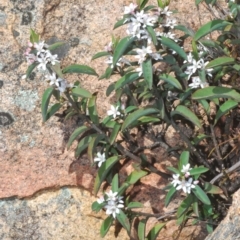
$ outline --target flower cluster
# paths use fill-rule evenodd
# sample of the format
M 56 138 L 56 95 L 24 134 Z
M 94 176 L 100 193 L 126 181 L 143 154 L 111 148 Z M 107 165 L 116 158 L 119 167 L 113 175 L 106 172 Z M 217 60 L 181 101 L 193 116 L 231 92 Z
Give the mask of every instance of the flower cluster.
M 57 61 L 58 55 L 56 54 L 52 54 L 49 50 L 49 45 L 47 45 L 44 41 L 40 41 L 38 42 L 33 42 L 35 43 L 28 42 L 28 47 L 25 52 L 24 54 L 27 60 L 28 65 L 30 65 L 34 63 L 38 63 L 37 68 L 40 70 L 49 72 L 45 75 L 46 82 L 47 80 L 51 86 L 53 86 L 60 91 L 61 94 L 66 91 L 66 88 L 74 87 L 70 84 L 68 84 L 66 80 L 58 77 L 57 76 L 55 72 L 49 71 L 48 64 L 50 65 L 54 65 L 60 61 L 58 59 Z
M 117 196 L 118 194 L 118 192 L 113 192 L 111 189 L 109 192 L 105 194 L 105 196 L 98 199 L 97 202 L 100 204 L 105 204 L 104 206 L 107 215 L 111 215 L 115 218 L 116 218 L 116 214 L 119 214 L 121 208 L 124 208 L 123 201 L 123 197 L 121 196 Z
M 176 186 L 176 190 L 178 190 L 182 189 L 184 193 L 186 193 L 190 194 L 192 188 L 195 188 L 195 185 L 199 183 L 198 182 L 196 179 L 194 182 L 192 177 L 190 177 L 190 173 L 189 171 L 193 168 L 190 168 L 190 164 L 186 164 L 188 165 L 183 165 L 183 167 L 181 171 L 184 175 L 183 175 L 180 180 L 180 174 L 173 174 L 173 181 L 171 183 L 175 188 Z
M 187 68 L 185 72 L 188 76 L 188 80 L 190 80 L 191 77 L 192 83 L 188 85 L 191 88 L 196 88 L 200 87 L 203 88 L 208 86 L 208 84 L 206 81 L 202 81 L 199 76 L 195 76 L 193 77 L 191 76 L 199 70 L 205 70 L 205 74 L 211 77 L 212 77 L 211 71 L 212 73 L 213 69 L 212 68 L 206 69 L 205 69 L 206 65 L 210 62 L 205 62 L 203 58 L 200 58 L 198 61 L 194 59 L 194 58 L 191 52 L 190 52 L 187 57 L 187 58 L 188 59 L 183 62 L 188 64 Z M 203 52 L 199 53 L 202 54 L 202 53 Z

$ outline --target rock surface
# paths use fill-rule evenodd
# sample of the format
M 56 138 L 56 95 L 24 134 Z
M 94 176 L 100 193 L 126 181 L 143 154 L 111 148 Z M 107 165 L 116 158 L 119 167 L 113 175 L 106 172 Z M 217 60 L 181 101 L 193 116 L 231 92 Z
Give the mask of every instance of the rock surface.
M 112 27 L 123 10 L 123 6 L 132 1 L 90 0 L 9 0 L 0 2 L 0 47 L 1 51 L 0 58 L 0 197 L 0 235 L 0 239 L 57 239 L 85 239 L 99 239 L 99 228 L 102 216 L 98 217 L 91 217 L 91 204 L 95 199 L 86 190 L 91 192 L 96 169 L 91 167 L 88 158 L 75 159 L 73 150 L 67 151 L 65 147 L 69 137 L 76 127 L 82 124 L 80 119 L 76 118 L 64 122 L 61 114 L 53 117 L 43 125 L 40 107 L 42 94 L 47 85 L 39 72 L 34 72 L 28 81 L 22 79 L 27 67 L 23 54 L 28 41 L 30 28 L 34 29 L 45 40 L 50 43 L 60 39 L 67 43 L 57 52 L 64 66 L 74 63 L 91 65 L 100 75 L 106 66 L 103 59 L 91 62 L 91 58 L 96 52 L 101 51 L 111 39 Z M 147 211 L 152 212 L 151 206 L 158 211 L 162 210 L 164 193 L 161 189 L 166 183 L 159 176 L 152 175 L 145 178 L 140 187 L 136 191 L 136 199 L 144 203 Z M 104 97 L 106 88 L 111 80 L 98 81 L 95 77 L 74 75 L 68 77 L 68 82 L 78 81 L 91 92 L 99 91 L 98 105 L 100 106 L 99 113 L 104 116 L 110 104 L 108 99 Z M 193 1 L 181 3 L 172 0 L 172 6 L 177 7 L 180 13 L 176 16 L 179 22 L 183 24 L 187 23 L 194 29 L 199 25 L 199 19 L 204 23 L 210 19 L 210 14 L 203 10 L 199 17 L 192 17 L 192 13 L 195 8 Z M 206 234 L 198 227 L 196 231 L 189 228 L 178 238 L 184 240 L 191 239 L 202 240 Z M 165 233 L 158 239 L 172 239 L 173 232 L 178 230 L 176 225 L 169 224 Z M 162 170 L 167 163 L 163 153 L 158 160 L 157 167 Z M 116 239 L 112 228 L 111 233 L 107 239 Z M 117 239 L 127 239 L 125 234 L 121 233 Z M 115 35 L 121 34 L 125 31 L 120 29 L 115 31 Z M 71 188 L 69 186 L 77 186 L 82 189 Z M 59 190 L 61 186 L 68 186 Z M 189 17 L 192 21 L 188 23 Z

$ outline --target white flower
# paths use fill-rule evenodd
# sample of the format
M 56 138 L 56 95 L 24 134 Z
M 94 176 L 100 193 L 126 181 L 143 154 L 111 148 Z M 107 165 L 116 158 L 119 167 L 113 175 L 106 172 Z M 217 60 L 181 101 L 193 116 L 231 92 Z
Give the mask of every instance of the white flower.
M 130 5 L 129 6 L 125 6 L 124 9 L 124 14 L 134 14 L 134 12 L 138 5 L 136 4 L 130 3 Z
M 151 56 L 154 60 L 161 60 L 162 58 L 162 56 L 158 53 L 152 53 Z
M 190 88 L 196 88 L 200 87 L 203 88 L 208 86 L 208 83 L 207 82 L 203 82 L 197 75 L 196 77 L 192 77 L 192 83 L 188 85 Z
M 190 172 L 189 172 L 192 168 L 191 169 L 189 162 L 187 165 L 183 165 L 182 168 L 181 172 L 185 174 L 186 177 L 190 176 Z
M 186 63 L 189 62 L 187 63 L 192 63 L 193 59 L 193 56 L 191 52 L 190 52 L 187 57 L 187 60 L 183 60 L 185 61 L 182 63 Z
M 148 46 L 147 48 L 143 46 L 142 49 L 138 49 L 135 51 L 139 54 L 134 57 L 139 59 L 138 62 L 140 64 L 145 60 L 148 54 L 152 54 L 151 46 Z
M 56 85 L 58 89 L 60 92 L 61 93 L 65 92 L 66 88 L 69 86 L 66 81 L 65 79 L 58 78 L 56 82 Z
M 139 77 L 143 74 L 142 65 L 141 63 L 139 67 L 135 69 L 135 70 L 140 73 L 138 75 Z
M 34 43 L 33 45 L 35 49 L 36 47 L 37 52 L 37 56 L 40 55 L 40 54 L 45 52 L 46 50 L 43 48 L 48 48 L 48 45 L 43 42 L 45 41 L 41 41 L 37 43 Z
M 107 201 L 115 201 L 119 198 L 117 196 L 118 192 L 113 192 L 111 189 L 107 194 L 106 192 L 107 198 L 108 196 Z
M 194 183 L 192 178 L 189 178 L 187 182 L 187 193 L 190 194 L 191 193 L 191 189 L 194 188 L 195 188 L 195 184 L 199 183 L 197 182 L 199 181 L 194 181 Z
M 109 44 L 105 46 L 105 51 L 110 52 L 112 52 L 113 48 L 112 49 L 113 44 L 111 41 Z
M 103 196 L 102 196 L 96 201 L 100 204 L 102 204 L 105 200 Z
M 170 11 L 168 11 L 168 7 L 167 5 L 164 9 L 160 9 L 159 7 L 160 14 L 167 15 L 165 16 L 169 16 L 173 13 Z
M 119 209 L 124 207 L 124 205 L 123 204 L 119 204 L 113 201 L 109 201 L 107 205 L 105 206 L 106 212 L 107 215 L 111 215 L 115 218 L 116 218 L 116 214 L 119 214 L 120 212 L 120 210 Z
M 48 56 L 47 58 L 46 54 L 42 53 L 41 52 L 38 58 L 37 56 L 37 61 L 40 63 L 37 67 L 37 68 L 42 70 L 45 71 L 46 70 L 46 66 L 48 63 Z
M 188 193 L 189 189 L 189 184 L 184 178 L 182 181 L 181 180 L 179 184 L 176 188 L 176 190 L 178 190 L 182 189 L 184 193 Z
M 123 64 L 131 65 L 129 61 L 125 58 L 121 57 L 116 64 L 117 66 L 121 66 Z M 109 56 L 107 60 L 105 62 L 111 66 L 112 69 L 113 67 L 113 57 L 111 56 Z
M 110 108 L 111 108 L 111 109 L 107 111 L 107 113 L 110 117 L 112 115 L 114 119 L 119 115 L 121 114 L 118 110 L 119 106 L 114 107 L 112 104 Z
M 178 24 L 175 23 L 177 23 L 176 19 L 169 19 L 169 17 L 164 25 L 166 27 L 168 27 L 172 29 Z
M 99 151 L 97 154 L 97 157 L 94 158 L 94 162 L 98 162 L 98 167 L 101 167 L 102 163 L 106 161 L 105 154 L 106 153 L 101 154 Z
M 180 175 L 178 174 L 173 174 L 173 181 L 171 182 L 175 188 L 178 184 L 181 184 L 181 181 L 179 179 Z

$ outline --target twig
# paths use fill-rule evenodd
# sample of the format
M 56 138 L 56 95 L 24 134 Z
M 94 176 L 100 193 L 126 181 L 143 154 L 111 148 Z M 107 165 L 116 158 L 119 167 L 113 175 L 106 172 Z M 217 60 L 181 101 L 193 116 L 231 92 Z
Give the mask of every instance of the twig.
M 233 165 L 233 166 L 226 170 L 224 171 L 227 173 L 233 172 L 235 170 L 240 167 L 240 161 L 236 163 Z M 219 178 L 223 177 L 223 173 L 219 173 L 218 175 L 213 178 L 210 182 L 212 184 L 218 180 Z
M 133 214 L 140 215 L 148 217 L 154 217 L 158 219 L 156 220 L 160 220 L 165 218 L 176 213 L 177 212 L 176 208 L 175 210 L 173 210 L 169 212 L 165 213 L 151 214 L 142 212 L 132 211 L 131 211 Z

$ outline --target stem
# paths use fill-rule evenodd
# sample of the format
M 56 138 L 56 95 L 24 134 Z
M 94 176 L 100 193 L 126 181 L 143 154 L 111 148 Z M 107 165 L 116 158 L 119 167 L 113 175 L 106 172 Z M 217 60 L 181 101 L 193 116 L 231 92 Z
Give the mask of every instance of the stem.
M 158 219 L 159 220 L 166 218 L 171 215 L 175 214 L 177 211 L 178 210 L 172 210 L 172 211 L 165 213 L 152 214 L 148 213 L 133 211 L 131 211 L 132 214 L 141 215 L 139 216 L 153 217 Z

